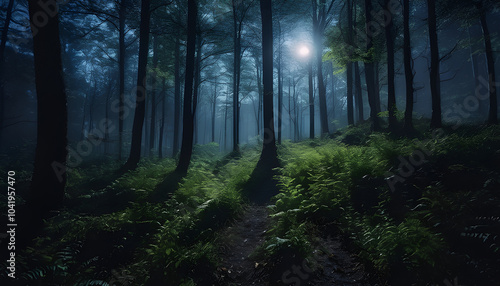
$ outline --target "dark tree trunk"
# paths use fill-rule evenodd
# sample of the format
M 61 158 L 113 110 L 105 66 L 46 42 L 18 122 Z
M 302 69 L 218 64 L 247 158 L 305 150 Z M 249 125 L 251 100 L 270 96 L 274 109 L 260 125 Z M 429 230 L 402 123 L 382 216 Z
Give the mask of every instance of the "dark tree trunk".
M 257 55 L 253 58 L 255 58 L 256 70 L 257 83 L 258 93 L 258 106 L 256 123 L 257 125 L 257 135 L 261 136 L 260 135 L 261 127 L 261 120 L 262 104 L 263 90 L 262 85 L 261 64 L 258 56 Z
M 385 27 L 386 44 L 387 52 L 387 65 L 388 87 L 388 100 L 387 106 L 389 113 L 389 130 L 394 131 L 397 123 L 396 114 L 395 114 L 397 109 L 396 104 L 395 86 L 394 53 L 393 21 L 392 19 L 391 19 Z M 385 0 L 384 5 L 386 10 L 390 12 L 391 6 L 391 0 Z
M 410 0 L 404 0 L 404 9 L 403 13 L 404 21 L 404 44 L 403 48 L 404 52 L 404 65 L 405 71 L 406 93 L 406 102 L 405 117 L 404 128 L 407 132 L 411 132 L 414 128 L 413 127 L 412 114 L 413 116 L 413 95 L 414 91 L 413 84 L 413 79 L 414 77 L 412 63 L 413 61 L 411 53 L 411 44 L 410 31 L 409 20 L 410 12 Z
M 377 131 L 381 130 L 378 115 L 378 111 L 380 107 L 377 109 L 377 95 L 378 91 L 376 87 L 375 76 L 375 67 L 372 58 L 365 60 L 365 71 L 366 83 L 368 95 L 368 99 L 370 107 L 370 117 L 372 124 L 372 130 Z M 372 35 L 373 33 L 369 30 L 372 19 L 372 15 L 371 13 L 373 9 L 371 0 L 365 0 L 365 21 L 367 38 L 367 42 L 366 51 L 369 52 L 373 47 L 373 40 Z
M 216 113 L 217 95 L 217 82 L 214 86 L 214 92 L 212 106 L 212 111 L 211 130 L 211 142 L 215 142 L 215 125 Z
M 155 147 L 155 141 L 156 133 L 155 129 L 156 125 L 156 103 L 157 81 L 157 75 L 156 71 L 158 67 L 158 47 L 159 45 L 158 40 L 156 35 L 153 39 L 153 57 L 152 61 L 153 65 L 153 74 L 151 82 L 152 87 L 151 90 L 151 120 L 150 124 L 149 145 L 149 151 L 151 155 Z
M 2 32 L 0 47 L 0 149 L 3 141 L 2 139 L 4 122 L 5 112 L 5 86 L 4 88 L 5 81 L 4 76 L 5 54 L 5 50 L 8 32 L 12 16 L 12 12 L 13 8 L 14 0 L 10 0 L 7 7 L 6 16 Z
M 198 100 L 199 96 L 201 79 L 201 61 L 202 47 L 203 43 L 202 40 L 201 31 L 197 31 L 196 40 L 196 46 L 195 69 L 194 77 L 193 98 L 193 114 L 194 136 L 194 144 L 198 144 L 198 137 L 199 133 L 198 126 L 197 113 L 195 112 L 198 104 Z
M 146 101 L 146 72 L 149 49 L 150 9 L 150 0 L 142 0 L 141 9 L 140 37 L 139 42 L 139 50 L 138 73 L 137 82 L 136 105 L 132 131 L 132 137 L 131 148 L 129 158 L 125 165 L 125 169 L 134 169 L 136 168 L 141 156 L 141 147 L 145 115 Z
M 354 65 L 350 61 L 347 65 L 346 71 L 347 81 L 347 109 L 348 125 L 353 125 L 354 123 L 354 118 L 353 113 L 354 109 L 353 104 L 353 81 L 352 66 Z
M 233 62 L 233 152 L 239 152 L 239 89 L 240 85 L 241 53 L 241 42 L 242 22 L 241 18 L 238 22 L 237 11 L 238 7 L 236 7 L 242 3 L 238 2 L 240 1 L 232 0 L 233 14 L 233 41 L 234 55 Z
M 431 128 L 439 128 L 442 126 L 441 115 L 441 103 L 440 80 L 440 63 L 437 32 L 436 15 L 435 0 L 427 0 L 428 12 L 428 26 L 430 41 L 431 64 L 430 73 L 430 85 L 432 101 L 432 105 Z
M 278 116 L 277 143 L 281 145 L 282 129 L 282 119 L 283 113 L 282 115 L 283 99 L 283 89 L 282 68 L 282 53 L 281 48 L 282 50 L 281 43 L 281 28 L 279 24 L 278 27 L 279 25 L 278 33 L 279 31 L 278 40 L 278 54 L 277 65 L 278 87 Z
M 35 213 L 43 213 L 61 206 L 64 196 L 64 190 L 66 182 L 67 128 L 67 100 L 63 76 L 59 30 L 59 23 L 58 12 L 52 17 L 47 17 L 46 25 L 38 27 L 39 20 L 35 19 L 37 13 L 45 13 L 40 1 L 30 0 L 29 5 L 30 20 L 32 24 L 36 90 L 37 94 L 37 142 L 33 173 L 28 204 Z
M 186 174 L 190 163 L 192 153 L 194 124 L 194 114 L 193 103 L 197 99 L 192 98 L 193 94 L 194 68 L 196 41 L 197 13 L 198 8 L 196 0 L 188 0 L 188 29 L 186 63 L 185 79 L 183 121 L 183 127 L 182 142 L 179 160 L 176 171 L 182 174 Z
M 355 96 L 356 104 L 358 112 L 358 121 L 360 121 L 364 120 L 364 109 L 362 95 L 362 88 L 360 71 L 358 62 L 354 63 L 355 83 L 356 90 L 355 92 Z
M 125 76 L 125 55 L 126 51 L 125 40 L 125 28 L 126 6 L 126 0 L 121 0 L 119 10 L 119 126 L 118 131 L 119 135 L 118 144 L 118 160 L 120 161 L 122 158 L 123 140 L 124 118 L 124 110 Z
M 347 109 L 348 125 L 354 124 L 354 120 L 353 93 L 353 62 L 348 62 L 346 70 L 347 92 Z M 349 46 L 353 46 L 353 40 L 352 42 L 353 34 L 353 18 L 352 1 L 348 0 L 347 3 L 347 14 L 348 25 L 347 42 Z
M 264 93 L 263 100 L 263 114 L 264 134 L 263 147 L 257 168 L 267 167 L 271 169 L 278 166 L 277 152 L 274 129 L 273 106 L 273 45 L 272 0 L 260 0 L 260 5 L 262 24 L 262 44 L 263 66 L 262 70 L 263 76 L 263 89 Z
M 309 95 L 309 104 L 310 124 L 310 133 L 309 137 L 310 139 L 314 139 L 315 132 L 314 128 L 314 119 L 315 115 L 314 102 L 314 96 L 313 77 L 312 64 L 312 60 L 310 60 L 308 64 L 308 75 Z
M 167 99 L 166 92 L 166 81 L 167 80 L 163 79 L 162 84 L 162 94 L 163 98 L 161 99 L 162 101 L 162 107 L 161 105 L 162 114 L 160 126 L 159 135 L 159 142 L 158 146 L 159 150 L 159 159 L 163 158 L 163 143 L 165 123 L 166 118 L 165 103 Z
M 483 8 L 480 0 L 478 4 L 478 8 L 480 11 L 480 20 L 484 38 L 485 45 L 485 49 L 489 79 L 489 84 L 488 86 L 490 102 L 488 120 L 488 124 L 498 124 L 498 107 L 496 91 L 495 83 L 496 85 L 495 64 L 491 40 L 491 37 L 486 17 L 486 12 Z
M 324 29 L 325 29 L 326 13 L 325 7 L 326 5 L 325 0 L 320 0 L 320 7 L 317 6 L 316 0 L 312 0 L 313 14 L 313 34 L 314 38 L 316 55 L 317 67 L 318 90 L 319 108 L 320 114 L 321 134 L 322 136 L 329 133 L 328 126 L 328 119 L 326 101 L 326 88 L 324 82 L 322 67 L 323 43 L 322 44 Z
M 180 40 L 178 36 L 175 43 L 175 50 L 174 55 L 175 59 L 174 70 L 174 82 L 175 80 L 174 87 L 174 123 L 173 146 L 173 157 L 177 154 L 179 150 L 179 137 L 180 121 L 181 101 L 181 97 L 180 84 L 181 86 L 180 77 Z

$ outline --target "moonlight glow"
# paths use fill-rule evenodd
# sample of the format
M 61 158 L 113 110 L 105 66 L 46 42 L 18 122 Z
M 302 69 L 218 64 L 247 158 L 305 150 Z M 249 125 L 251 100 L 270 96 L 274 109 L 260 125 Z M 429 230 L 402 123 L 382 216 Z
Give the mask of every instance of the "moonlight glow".
M 308 47 L 307 46 L 304 46 L 300 47 L 298 51 L 299 55 L 303 57 L 307 57 L 309 55 L 310 51 Z

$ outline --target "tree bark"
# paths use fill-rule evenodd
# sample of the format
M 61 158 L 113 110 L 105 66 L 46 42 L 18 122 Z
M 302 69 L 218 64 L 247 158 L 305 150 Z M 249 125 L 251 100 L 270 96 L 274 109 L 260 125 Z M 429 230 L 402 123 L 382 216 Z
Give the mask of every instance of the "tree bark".
M 487 124 L 498 124 L 498 107 L 496 91 L 495 83 L 496 85 L 495 64 L 491 40 L 491 36 L 490 34 L 485 12 L 482 6 L 482 2 L 480 0 L 478 4 L 478 8 L 480 11 L 480 20 L 484 38 L 488 72 L 489 78 L 488 82 L 489 82 L 488 86 L 490 102 L 488 119 Z
M 397 106 L 396 108 L 395 82 L 395 78 L 394 61 L 395 63 L 394 54 L 394 46 L 393 27 L 394 23 L 392 18 L 385 27 L 386 44 L 387 52 L 387 65 L 388 87 L 388 101 L 387 105 L 389 113 L 389 131 L 395 131 L 397 122 L 396 115 Z M 385 0 L 384 5 L 386 10 L 390 11 L 391 0 Z
M 239 96 L 241 60 L 241 42 L 242 22 L 241 18 L 238 22 L 237 11 L 237 5 L 242 4 L 238 1 L 232 0 L 233 14 L 233 45 L 234 50 L 233 67 L 233 152 L 239 152 L 239 110 Z
M 118 131 L 119 135 L 118 144 L 118 160 L 120 161 L 122 158 L 123 139 L 124 119 L 124 104 L 125 82 L 125 55 L 126 51 L 125 42 L 125 32 L 126 2 L 128 0 L 121 0 L 119 10 L 119 126 Z
M 403 18 L 404 16 L 404 44 L 403 48 L 404 52 L 404 67 L 405 71 L 406 93 L 406 102 L 405 117 L 404 128 L 407 132 L 411 132 L 414 129 L 413 124 L 413 92 L 414 94 L 413 81 L 414 77 L 412 64 L 413 60 L 412 58 L 411 43 L 409 22 L 410 10 L 410 0 L 405 0 L 404 3 Z
M 5 50 L 9 28 L 12 17 L 12 12 L 13 8 L 14 0 L 10 0 L 7 7 L 5 22 L 4 23 L 0 46 L 0 149 L 3 141 L 2 139 L 5 114 L 5 85 L 4 87 L 5 81 L 4 76 L 5 54 Z
M 323 45 L 322 40 L 325 27 L 326 15 L 325 5 L 326 6 L 325 0 L 320 0 L 320 5 L 319 10 L 316 0 L 312 0 L 313 14 L 313 33 L 317 64 L 318 92 L 319 105 L 320 113 L 320 118 L 321 130 L 322 136 L 329 133 L 328 126 L 328 119 L 326 101 L 326 88 L 324 82 L 322 67 Z
M 47 18 L 46 25 L 40 27 L 36 24 L 39 20 L 35 19 L 37 13 L 45 13 L 41 5 L 43 1 L 29 0 L 29 12 L 33 36 L 33 46 L 35 70 L 35 78 L 37 97 L 37 145 L 35 153 L 34 169 L 30 189 L 28 204 L 35 212 L 45 212 L 60 207 L 64 197 L 64 190 L 66 182 L 67 128 L 67 100 L 63 75 L 58 12 L 53 16 Z
M 375 70 L 374 63 L 372 58 L 366 59 L 364 63 L 365 67 L 365 71 L 366 83 L 368 95 L 368 99 L 370 107 L 370 118 L 372 122 L 372 128 L 374 131 L 378 131 L 381 129 L 378 116 L 378 111 L 381 107 L 377 108 L 377 96 L 378 90 L 376 89 L 375 76 Z M 371 0 L 365 0 L 365 21 L 367 38 L 367 42 L 366 51 L 369 52 L 373 47 L 373 41 L 372 34 L 369 30 L 370 25 L 372 21 L 372 15 L 371 13 L 373 9 Z
M 358 121 L 360 121 L 364 120 L 364 109 L 362 95 L 361 75 L 360 74 L 359 63 L 355 61 L 354 65 L 355 81 L 355 85 L 356 89 L 355 90 L 355 96 L 356 104 L 358 112 Z
M 278 25 L 278 54 L 277 65 L 278 87 L 278 116 L 277 143 L 281 145 L 282 129 L 282 119 L 283 113 L 282 115 L 283 99 L 283 90 L 282 67 L 282 62 L 281 31 L 281 27 L 282 26 Z
M 353 99 L 353 64 L 350 60 L 347 64 L 346 72 L 347 90 L 347 109 L 348 125 L 354 125 L 354 117 L 353 112 L 354 114 Z M 348 24 L 347 43 L 349 46 L 353 46 L 353 21 L 352 0 L 347 0 L 347 16 Z
M 314 101 L 314 93 L 313 80 L 312 59 L 311 59 L 308 64 L 308 75 L 309 95 L 309 101 L 310 127 L 309 139 L 314 139 L 315 134 L 314 125 L 315 116 Z
M 166 92 L 166 79 L 163 79 L 162 84 L 162 92 L 163 98 L 161 99 L 162 101 L 162 107 L 161 105 L 162 114 L 160 126 L 159 135 L 159 142 L 158 146 L 159 152 L 159 158 L 162 159 L 163 157 L 163 145 L 164 131 L 166 118 L 165 103 L 167 99 Z
M 260 7 L 262 23 L 262 44 L 263 66 L 262 70 L 263 76 L 263 88 L 264 94 L 263 98 L 264 134 L 263 147 L 257 168 L 265 167 L 271 169 L 278 166 L 277 152 L 274 129 L 273 106 L 273 45 L 272 0 L 260 0 Z
M 435 0 L 427 0 L 428 12 L 428 26 L 430 42 L 431 63 L 430 74 L 430 85 L 432 101 L 432 105 L 431 128 L 439 128 L 442 126 L 441 115 L 441 103 L 440 80 L 440 62 L 438 44 L 437 30 L 435 4 Z
M 175 44 L 175 50 L 174 55 L 175 59 L 174 70 L 174 82 L 175 80 L 174 87 L 174 123 L 173 146 L 173 157 L 178 153 L 179 149 L 180 114 L 181 108 L 181 94 L 180 87 L 181 83 L 180 74 L 180 40 L 178 35 Z
M 179 160 L 176 170 L 177 173 L 186 174 L 190 163 L 192 152 L 193 143 L 194 117 L 193 103 L 196 99 L 192 98 L 193 94 L 194 68 L 196 41 L 197 13 L 198 8 L 196 0 L 188 0 L 188 29 L 186 63 L 185 80 L 183 116 L 183 129 L 181 149 Z
M 156 133 L 155 129 L 156 125 L 156 101 L 157 83 L 157 79 L 158 57 L 158 48 L 159 44 L 158 41 L 157 36 L 153 36 L 153 57 L 152 61 L 153 65 L 153 75 L 151 81 L 152 88 L 151 89 L 151 114 L 149 146 L 149 151 L 151 155 L 155 147 L 155 141 Z
M 141 147 L 145 115 L 146 101 L 146 72 L 149 49 L 150 11 L 150 0 L 142 0 L 141 9 L 140 37 L 139 42 L 139 51 L 138 72 L 137 81 L 136 104 L 135 112 L 132 131 L 132 139 L 130 153 L 129 157 L 125 165 L 125 169 L 134 169 L 136 168 L 141 156 Z

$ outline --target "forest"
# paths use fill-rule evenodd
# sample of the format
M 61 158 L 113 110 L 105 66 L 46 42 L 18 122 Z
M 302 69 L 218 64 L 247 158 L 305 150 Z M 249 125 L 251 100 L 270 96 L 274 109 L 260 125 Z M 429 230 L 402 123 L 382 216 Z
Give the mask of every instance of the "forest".
M 497 89 L 500 85 L 500 2 L 491 0 L 201 0 L 1 0 L 0 7 L 0 285 L 126 286 L 131 285 L 231 286 L 242 285 L 277 286 L 500 285 L 500 134 Z

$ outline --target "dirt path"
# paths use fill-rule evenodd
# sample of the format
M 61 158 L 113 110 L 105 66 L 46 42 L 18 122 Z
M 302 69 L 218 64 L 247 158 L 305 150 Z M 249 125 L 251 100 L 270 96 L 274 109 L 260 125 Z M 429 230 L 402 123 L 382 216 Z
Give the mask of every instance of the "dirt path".
M 307 261 L 300 263 L 291 259 L 284 259 L 278 269 L 270 270 L 277 273 L 271 274 L 275 281 L 270 283 L 269 269 L 263 268 L 263 263 L 249 257 L 265 240 L 265 235 L 270 223 L 266 207 L 262 206 L 251 205 L 245 211 L 241 218 L 221 233 L 221 239 L 219 247 L 219 256 L 222 261 L 217 273 L 222 285 L 241 286 L 253 285 L 262 286 L 289 285 L 299 286 L 303 285 L 326 286 L 344 285 L 369 286 L 368 274 L 356 256 L 346 249 L 339 235 L 334 233 L 322 235 L 314 244 L 315 249 L 313 257 Z
M 251 285 L 267 285 L 263 282 L 264 278 L 262 272 L 256 261 L 249 257 L 255 250 L 259 246 L 265 241 L 265 235 L 268 225 L 268 212 L 265 206 L 250 205 L 240 219 L 232 226 L 223 231 L 221 235 L 222 239 L 219 256 L 223 261 L 218 270 L 218 275 L 222 281 L 222 285 L 242 286 Z

